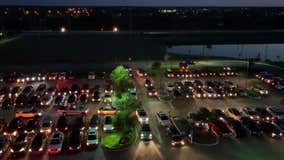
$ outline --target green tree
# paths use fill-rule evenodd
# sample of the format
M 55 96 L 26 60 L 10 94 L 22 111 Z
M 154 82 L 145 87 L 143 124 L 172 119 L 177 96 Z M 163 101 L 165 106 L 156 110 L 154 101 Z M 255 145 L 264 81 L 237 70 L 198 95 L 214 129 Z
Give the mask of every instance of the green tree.
M 129 74 L 127 70 L 122 66 L 118 66 L 111 72 L 110 76 L 111 80 L 115 83 L 116 87 L 118 93 L 126 91 L 130 84 L 129 79 Z

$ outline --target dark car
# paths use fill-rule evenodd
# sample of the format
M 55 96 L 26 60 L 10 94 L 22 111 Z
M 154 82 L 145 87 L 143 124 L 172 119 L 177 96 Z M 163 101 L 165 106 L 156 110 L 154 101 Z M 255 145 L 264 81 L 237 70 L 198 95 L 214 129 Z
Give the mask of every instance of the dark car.
M 31 86 L 27 86 L 23 89 L 22 93 L 27 96 L 30 96 L 33 92 L 33 87 Z
M 83 104 L 87 103 L 87 95 L 85 94 L 81 94 L 79 98 L 79 103 L 82 104 Z
M 3 102 L 2 103 L 2 109 L 11 109 L 13 105 L 13 100 L 10 98 L 5 98 Z
M 67 102 L 69 103 L 67 104 L 71 104 L 75 103 L 76 99 L 76 98 L 75 94 L 71 94 L 68 98 Z
M 84 117 L 82 116 L 77 116 L 79 117 L 75 117 L 72 127 L 74 130 L 74 128 L 80 130 L 84 130 L 85 129 L 84 122 Z
M 231 130 L 227 124 L 221 120 L 219 119 L 215 119 L 217 120 L 213 120 L 209 123 L 211 130 L 221 137 L 223 137 L 232 136 L 233 135 Z
M 154 85 L 153 84 L 151 81 L 152 80 L 146 79 L 144 85 L 147 89 L 149 87 Z
M 106 93 L 112 93 L 113 91 L 113 89 L 112 84 L 107 83 L 105 86 L 104 91 Z
M 71 151 L 77 151 L 81 150 L 81 139 L 80 130 L 76 128 L 74 128 L 71 132 L 68 139 L 68 150 Z
M 92 98 L 92 102 L 100 102 L 101 100 L 100 96 L 100 92 L 98 91 L 94 91 L 93 94 Z
M 147 88 L 147 90 L 148 96 L 153 97 L 157 96 L 158 94 L 155 88 L 156 87 L 151 87 L 151 86 Z
M 180 133 L 177 129 L 176 127 L 172 126 L 167 129 L 168 133 L 171 137 L 171 145 L 174 146 L 183 145 L 185 144 L 183 139 Z
M 93 92 L 100 92 L 100 85 L 95 85 L 94 89 L 93 87 Z
M 67 118 L 63 115 L 61 116 L 60 116 L 57 122 L 56 127 L 56 131 L 59 131 L 64 132 L 68 131 L 68 122 Z
M 0 95 L 2 95 L 7 96 L 10 92 L 11 91 L 10 87 L 6 86 L 5 86 L 1 88 L 0 91 Z
M 231 128 L 233 129 L 235 133 L 237 138 L 241 138 L 249 136 L 248 135 L 248 131 L 243 125 L 240 121 L 236 120 L 232 119 L 234 118 L 226 117 L 225 119 L 227 123 L 230 127 Z
M 54 95 L 56 91 L 56 87 L 54 86 L 50 86 L 47 90 L 45 94 L 47 94 Z
M 25 129 L 24 132 L 29 135 L 34 134 L 39 130 L 39 120 L 37 118 L 33 118 L 35 119 L 32 119 L 28 121 L 26 127 L 25 125 Z
M 37 96 L 35 95 L 31 97 L 30 98 L 28 102 L 29 105 L 34 106 L 39 106 L 41 102 L 40 98 Z
M 26 105 L 28 103 L 28 99 L 26 95 L 22 94 L 21 94 L 16 98 L 15 103 L 15 105 L 16 107 Z
M 99 127 L 100 119 L 99 121 L 99 116 L 96 114 L 94 114 L 91 118 L 90 120 L 89 127 L 98 129 Z
M 1 135 L 3 136 L 0 136 L 0 159 L 8 149 L 9 148 L 9 144 L 10 144 L 8 140 L 5 136 Z
M 12 89 L 11 94 L 11 95 L 17 97 L 20 93 L 22 88 L 20 86 L 16 86 Z
M 211 110 L 212 116 L 215 116 L 213 118 L 217 119 L 222 118 L 226 118 L 227 117 L 224 112 L 225 111 L 223 111 L 219 109 L 213 109 Z
M 42 96 L 45 92 L 46 88 L 46 84 L 40 84 L 36 90 L 36 95 L 38 96 Z
M 63 99 L 63 96 L 59 95 L 57 96 L 56 97 L 54 101 L 54 105 L 55 105 L 59 106 L 61 103 Z
M 182 96 L 182 94 L 176 89 L 174 89 L 172 95 L 173 93 L 173 98 L 175 99 L 183 97 Z
M 258 136 L 262 134 L 261 131 L 260 126 L 257 124 L 258 123 L 248 117 L 242 117 L 240 120 L 243 125 L 249 130 L 250 135 L 254 135 Z
M 274 120 L 274 116 L 264 108 L 260 108 L 259 107 L 255 108 L 255 110 L 263 121 L 267 121 L 270 122 Z
M 273 123 L 263 121 L 263 122 L 260 123 L 260 127 L 263 132 L 263 133 L 272 138 L 281 138 L 282 136 L 282 132 L 280 128 L 280 127 Z
M 20 135 L 16 137 L 16 138 L 12 143 L 11 148 L 10 150 L 11 154 L 21 153 L 25 153 L 26 150 L 28 145 L 28 138 L 27 134 L 26 134 L 22 133 L 24 134 L 18 134 Z
M 79 93 L 80 89 L 80 86 L 77 84 L 73 84 L 71 87 L 70 91 L 72 91 L 70 92 L 76 94 Z
M 31 145 L 29 149 L 29 152 L 34 153 L 43 153 L 44 150 L 46 146 L 47 140 L 47 138 L 45 134 L 43 133 L 40 133 L 36 134 L 32 141 Z
M 23 122 L 22 118 L 15 118 L 11 120 L 7 127 L 6 132 L 5 130 L 4 135 L 13 136 L 15 136 L 19 134 L 17 133 L 23 129 Z
M 81 93 L 84 94 L 88 94 L 90 92 L 89 85 L 88 84 L 84 84 L 81 89 Z
M 260 117 L 257 112 L 252 109 L 253 108 L 248 107 L 244 107 L 242 110 L 243 114 L 246 116 L 247 116 L 253 120 L 257 121 L 260 120 Z

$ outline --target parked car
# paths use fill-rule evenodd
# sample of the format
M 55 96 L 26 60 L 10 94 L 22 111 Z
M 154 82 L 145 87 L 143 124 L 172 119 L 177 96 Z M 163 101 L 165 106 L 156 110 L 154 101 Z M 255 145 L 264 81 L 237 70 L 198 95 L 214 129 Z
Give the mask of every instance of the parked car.
M 215 119 L 217 120 L 212 120 L 209 124 L 210 127 L 213 132 L 221 137 L 230 137 L 234 136 L 232 131 L 226 123 L 219 119 Z
M 236 120 L 240 120 L 240 119 L 242 116 L 242 114 L 238 109 L 234 108 L 228 108 L 227 111 L 228 116 Z
M 68 150 L 73 152 L 80 151 L 82 146 L 81 145 L 81 138 L 80 129 L 77 128 L 73 128 L 70 133 L 68 140 Z
M 262 133 L 262 132 L 259 125 L 257 124 L 258 123 L 248 117 L 242 117 L 240 120 L 243 125 L 249 130 L 249 134 L 252 135 L 260 136 Z
M 47 136 L 43 133 L 37 133 L 33 139 L 29 148 L 29 152 L 33 153 L 34 154 L 39 154 L 43 153 L 47 143 Z
M 98 129 L 99 128 L 100 120 L 98 114 L 94 114 L 91 118 L 89 124 L 89 128 L 93 128 Z
M 274 116 L 264 108 L 257 107 L 256 109 L 255 107 L 255 111 L 259 114 L 260 118 L 264 121 L 272 122 L 274 120 Z
M 10 143 L 8 139 L 6 139 L 8 138 L 2 135 L 0 137 L 0 159 L 6 152 L 7 151 L 8 151 Z
M 263 132 L 263 133 L 272 138 L 281 138 L 282 136 L 282 132 L 280 128 L 280 127 L 273 123 L 269 122 L 264 122 L 264 121 L 260 123 L 260 127 Z
M 58 118 L 55 130 L 58 131 L 63 132 L 67 132 L 68 130 L 68 122 L 67 118 L 63 115 Z
M 156 113 L 156 117 L 160 125 L 167 127 L 171 126 L 171 123 L 169 118 L 164 112 L 160 111 L 161 112 Z
M 113 117 L 108 115 L 109 116 L 105 116 L 104 118 L 103 125 L 103 131 L 106 132 L 113 131 L 114 130 L 113 121 Z
M 112 115 L 116 114 L 117 110 L 116 107 L 109 105 L 107 105 L 102 107 L 98 110 L 98 114 L 107 115 Z
M 53 133 L 50 139 L 50 141 L 48 147 L 48 154 L 57 154 L 61 152 L 63 147 L 64 137 L 64 133 L 57 131 L 53 132 Z
M 94 128 L 90 128 L 89 130 L 88 128 L 87 135 L 87 139 L 86 146 L 88 147 L 92 147 L 98 145 L 99 141 L 98 130 Z
M 279 107 L 273 106 L 268 106 L 270 107 L 266 107 L 266 110 L 270 112 L 272 115 L 278 119 L 284 119 L 284 113 Z
M 26 152 L 28 145 L 28 138 L 27 134 L 23 133 L 21 135 L 20 133 L 12 143 L 11 145 L 10 152 L 13 156 L 13 154 L 18 154 L 22 153 L 22 154 Z
M 249 107 L 244 107 L 242 110 L 242 111 L 244 115 L 245 116 L 249 117 L 251 119 L 256 121 L 260 120 L 260 117 L 258 113 L 251 108 Z

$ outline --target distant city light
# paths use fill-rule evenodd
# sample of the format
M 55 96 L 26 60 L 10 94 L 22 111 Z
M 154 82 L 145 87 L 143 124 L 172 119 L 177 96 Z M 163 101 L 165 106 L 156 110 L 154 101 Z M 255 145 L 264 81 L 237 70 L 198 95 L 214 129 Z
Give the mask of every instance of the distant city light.
M 66 33 L 66 28 L 65 27 L 61 27 L 60 30 L 60 32 L 64 33 L 65 31 Z
M 118 27 L 113 27 L 113 32 L 119 32 L 119 31 Z

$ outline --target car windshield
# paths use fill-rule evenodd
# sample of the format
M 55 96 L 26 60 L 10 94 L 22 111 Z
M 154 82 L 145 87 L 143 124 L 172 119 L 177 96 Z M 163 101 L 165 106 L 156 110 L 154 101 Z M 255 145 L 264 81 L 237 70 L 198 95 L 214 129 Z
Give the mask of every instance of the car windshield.
M 160 118 L 161 116 L 161 120 L 168 120 L 168 117 L 165 115 L 161 115 Z
M 51 144 L 53 145 L 60 144 L 60 140 L 58 139 L 52 139 L 50 143 Z
M 106 117 L 105 122 L 105 124 L 112 124 L 112 118 L 110 117 Z
M 49 127 L 50 125 L 50 123 L 48 122 L 46 122 L 42 124 L 42 127 Z
M 90 135 L 88 136 L 88 140 L 96 140 L 97 139 L 95 133 L 94 135 Z

